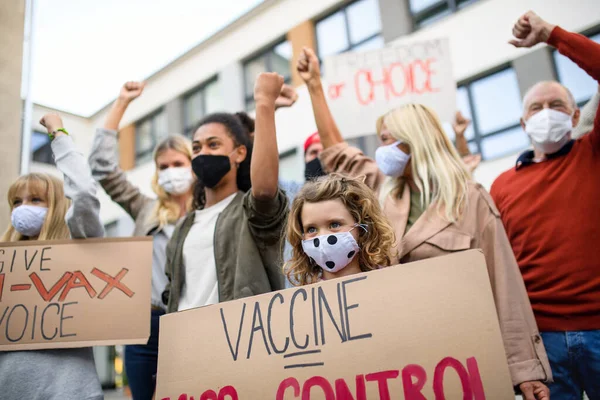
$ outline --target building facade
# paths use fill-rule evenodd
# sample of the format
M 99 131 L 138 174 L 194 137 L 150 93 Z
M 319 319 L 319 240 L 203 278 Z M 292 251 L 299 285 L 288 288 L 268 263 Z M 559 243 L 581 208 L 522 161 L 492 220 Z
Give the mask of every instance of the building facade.
M 596 90 L 597 84 L 570 61 L 545 45 L 526 50 L 514 48 L 508 44 L 513 23 L 523 13 L 531 8 L 547 20 L 600 41 L 600 3 L 596 0 L 578 0 L 576 8 L 560 0 L 292 0 L 266 0 L 260 5 L 148 78 L 144 94 L 131 105 L 123 120 L 119 138 L 120 166 L 127 171 L 129 179 L 151 196 L 150 182 L 153 174 L 152 151 L 157 142 L 171 133 L 182 133 L 191 137 L 194 125 L 206 114 L 217 111 L 253 111 L 253 81 L 259 72 L 275 71 L 283 75 L 289 83 L 299 87 L 300 99 L 293 109 L 278 112 L 277 119 L 282 178 L 303 180 L 302 142 L 316 129 L 308 96 L 293 66 L 303 46 L 313 47 L 321 58 L 338 53 L 379 48 L 409 36 L 417 39 L 449 37 L 453 69 L 457 85 L 457 107 L 473 121 L 467 133 L 471 151 L 482 154 L 484 161 L 474 175 L 487 188 L 500 173 L 513 165 L 518 154 L 530 145 L 519 124 L 522 94 L 534 83 L 541 80 L 558 80 L 571 89 L 580 104 L 584 104 Z M 47 138 L 38 122 L 43 112 L 52 111 L 36 104 L 33 115 L 32 154 L 31 170 L 55 173 Z M 101 125 L 109 109 L 108 105 L 90 117 L 62 114 L 66 125 L 84 154 L 89 151 L 95 128 Z M 133 223 L 118 206 L 101 192 L 102 218 L 110 236 L 126 236 L 132 233 Z M 378 143 L 374 134 L 349 140 L 372 156 Z

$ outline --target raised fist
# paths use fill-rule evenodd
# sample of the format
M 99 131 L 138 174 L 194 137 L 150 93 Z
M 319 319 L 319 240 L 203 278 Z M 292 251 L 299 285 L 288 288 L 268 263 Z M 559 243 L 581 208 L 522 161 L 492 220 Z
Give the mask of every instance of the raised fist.
M 313 83 L 320 82 L 320 70 L 319 61 L 313 50 L 309 48 L 305 47 L 302 52 L 298 60 L 297 65 L 297 70 L 300 76 L 307 85 Z
M 46 114 L 40 119 L 40 124 L 46 128 L 49 134 L 53 133 L 54 132 L 58 129 L 63 128 L 63 123 L 61 118 L 58 114 L 54 113 L 48 113 L 50 114 Z
M 512 33 L 516 39 L 510 40 L 509 43 L 516 47 L 520 47 L 529 48 L 534 46 L 539 43 L 546 42 L 549 38 L 551 33 L 555 26 L 550 24 L 542 19 L 532 11 L 529 11 L 520 17 L 513 27 Z
M 283 84 L 279 97 L 275 100 L 275 108 L 285 108 L 290 107 L 298 100 L 298 95 L 295 89 L 291 85 Z
M 124 84 L 120 91 L 119 98 L 128 102 L 132 101 L 141 95 L 145 86 L 145 82 L 139 82 L 129 81 Z
M 258 74 L 255 84 L 254 93 L 255 104 L 264 103 L 274 106 L 277 99 L 280 95 L 284 83 L 284 79 L 280 74 L 269 72 Z
M 467 118 L 464 117 L 460 111 L 457 111 L 455 117 L 454 123 L 452 125 L 454 131 L 457 136 L 464 136 L 465 132 L 470 124 L 471 120 Z

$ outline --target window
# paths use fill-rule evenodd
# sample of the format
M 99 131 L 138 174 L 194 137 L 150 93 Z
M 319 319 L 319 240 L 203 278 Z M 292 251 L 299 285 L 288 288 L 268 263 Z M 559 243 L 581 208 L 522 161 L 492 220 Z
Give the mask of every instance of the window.
M 377 0 L 359 0 L 346 6 L 316 23 L 316 35 L 318 46 L 318 54 L 320 59 L 329 56 L 353 50 L 370 50 L 380 48 L 384 46 L 384 41 L 381 35 L 381 25 L 378 2 Z
M 291 74 L 290 65 L 293 51 L 290 43 L 286 40 L 284 40 L 248 60 L 244 64 L 245 98 L 246 110 L 250 111 L 255 108 L 254 101 L 254 86 L 256 78 L 261 72 L 274 72 L 278 73 L 284 77 L 286 83 L 291 82 Z
M 475 2 L 476 0 L 409 0 L 410 7 L 410 11 L 412 15 L 415 26 L 424 26 L 432 23 L 463 8 L 465 6 Z
M 53 153 L 51 147 L 51 143 L 50 139 L 46 133 L 36 131 L 32 131 L 31 144 L 32 161 L 37 162 L 53 165 L 55 164 Z
M 222 96 L 221 96 L 219 83 L 217 79 L 213 79 L 184 96 L 184 131 L 187 136 L 193 136 L 193 130 L 201 119 L 208 114 L 220 111 L 222 110 Z
M 555 50 L 553 54 L 557 76 L 559 81 L 571 91 L 577 103 L 581 106 L 587 102 L 597 90 L 599 84 L 576 64 L 568 58 Z M 600 34 L 589 37 L 600 44 Z
M 481 153 L 482 157 L 487 160 L 497 158 L 523 150 L 529 146 L 529 139 L 520 126 L 520 119 L 522 112 L 522 102 L 515 71 L 511 67 L 467 83 L 460 86 L 457 91 L 457 106 L 464 116 L 472 120 L 471 126 L 467 129 L 465 136 L 473 153 Z M 449 136 L 454 137 L 453 131 Z
M 135 142 L 136 152 L 136 163 L 139 164 L 151 159 L 154 148 L 162 139 L 168 136 L 167 127 L 167 117 L 165 112 L 161 109 L 160 110 L 141 120 L 136 125 L 136 138 Z

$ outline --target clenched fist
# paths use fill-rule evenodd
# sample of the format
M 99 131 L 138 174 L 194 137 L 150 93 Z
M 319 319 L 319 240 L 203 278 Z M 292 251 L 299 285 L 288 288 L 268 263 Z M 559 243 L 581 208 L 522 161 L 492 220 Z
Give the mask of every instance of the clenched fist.
M 309 48 L 305 47 L 302 52 L 298 60 L 297 65 L 297 70 L 300 76 L 307 85 L 318 83 L 320 83 L 320 70 L 319 61 L 313 50 Z
M 515 24 L 512 31 L 513 34 L 516 39 L 509 41 L 509 43 L 516 47 L 520 47 L 529 48 L 534 46 L 539 43 L 546 42 L 549 38 L 551 33 L 555 26 L 545 21 L 532 11 L 529 11 L 522 16 L 521 16 Z
M 274 106 L 277 99 L 280 95 L 284 83 L 284 79 L 280 74 L 269 72 L 261 73 L 256 79 L 254 91 L 254 97 L 256 104 L 266 104 Z
M 276 99 L 275 106 L 277 108 L 285 108 L 290 107 L 298 100 L 298 95 L 295 89 L 291 85 L 283 84 L 279 97 Z
M 457 136 L 464 136 L 465 132 L 470 124 L 471 120 L 463 116 L 461 112 L 457 111 L 455 115 L 455 119 L 452 125 L 454 131 Z
M 54 132 L 58 129 L 63 128 L 63 123 L 61 118 L 58 114 L 54 113 L 44 114 L 39 123 L 46 128 L 48 132 L 48 134 L 52 134 Z M 63 133 L 57 132 L 56 136 L 59 136 Z
M 124 100 L 122 101 L 130 102 L 135 99 L 141 95 L 145 86 L 145 82 L 138 82 L 130 81 L 125 83 L 121 89 L 119 96 L 119 99 Z

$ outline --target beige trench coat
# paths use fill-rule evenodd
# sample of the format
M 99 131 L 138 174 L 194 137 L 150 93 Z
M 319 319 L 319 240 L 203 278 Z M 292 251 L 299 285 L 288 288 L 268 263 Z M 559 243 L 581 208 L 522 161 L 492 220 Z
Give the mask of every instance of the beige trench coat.
M 405 235 L 405 231 L 410 207 L 410 188 L 405 184 L 400 198 L 394 198 L 390 195 L 385 200 L 383 209 L 386 216 L 394 229 L 396 237 L 396 248 L 400 264 L 431 258 L 469 249 L 482 249 L 486 260 L 512 381 L 515 386 L 526 381 L 551 381 L 552 377 L 547 355 L 537 327 L 522 277 L 501 221 L 499 213 L 487 191 L 479 184 L 469 183 L 467 208 L 462 218 L 456 223 L 450 223 L 442 219 L 434 204 L 428 208 Z M 365 182 L 376 191 L 380 189 L 385 177 L 379 170 L 374 160 L 367 157 L 358 149 L 349 147 L 347 143 L 341 143 L 324 150 L 320 157 L 325 171 L 345 173 L 354 176 L 365 176 Z

